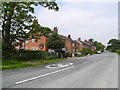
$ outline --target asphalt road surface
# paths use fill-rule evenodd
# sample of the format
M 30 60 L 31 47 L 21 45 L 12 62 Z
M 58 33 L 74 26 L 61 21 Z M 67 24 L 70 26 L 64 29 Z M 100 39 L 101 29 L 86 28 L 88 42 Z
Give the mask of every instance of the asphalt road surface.
M 78 57 L 73 59 L 69 59 L 64 61 L 60 61 L 53 64 L 49 64 L 49 66 L 44 65 L 40 66 L 29 67 L 25 68 L 9 70 L 6 70 L 2 72 L 2 88 L 118 88 L 118 55 L 115 53 L 105 52 L 101 54 L 96 54 L 89 56 L 82 57 Z

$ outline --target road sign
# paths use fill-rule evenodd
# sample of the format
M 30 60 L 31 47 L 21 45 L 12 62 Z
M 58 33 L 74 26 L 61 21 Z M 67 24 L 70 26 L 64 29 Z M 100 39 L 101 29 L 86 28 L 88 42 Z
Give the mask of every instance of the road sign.
M 40 44 L 39 47 L 41 50 L 45 47 L 44 46 L 43 44 Z

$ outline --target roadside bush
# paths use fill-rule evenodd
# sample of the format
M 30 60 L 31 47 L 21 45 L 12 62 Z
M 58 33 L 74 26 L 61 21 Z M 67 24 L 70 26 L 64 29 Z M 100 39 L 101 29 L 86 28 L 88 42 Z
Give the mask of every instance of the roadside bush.
M 68 57 L 72 57 L 72 53 L 68 53 Z
M 87 55 L 91 53 L 91 50 L 88 48 L 83 48 L 81 51 L 81 52 L 83 55 Z
M 44 55 L 44 59 L 47 60 L 58 59 L 59 57 L 60 56 L 55 53 L 45 53 Z
M 90 55 L 92 55 L 96 53 L 95 51 L 90 51 Z
M 74 52 L 74 56 L 77 56 L 79 54 L 75 53 Z
M 115 52 L 119 54 L 120 54 L 120 49 L 117 49 Z
M 75 56 L 77 57 L 82 57 L 83 55 L 82 54 L 78 54 L 78 55 Z
M 16 57 L 13 57 L 19 60 L 25 60 L 23 61 L 28 60 L 40 59 L 44 59 L 44 51 L 36 50 L 18 50 Z

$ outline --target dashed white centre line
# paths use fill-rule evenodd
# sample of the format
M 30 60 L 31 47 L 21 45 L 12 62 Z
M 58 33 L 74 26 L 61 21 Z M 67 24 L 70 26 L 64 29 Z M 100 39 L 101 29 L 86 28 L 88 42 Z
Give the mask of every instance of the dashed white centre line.
M 19 84 L 24 83 L 29 81 L 34 80 L 38 78 L 40 78 L 50 75 L 63 71 L 74 67 L 75 66 L 70 66 L 72 67 L 69 67 L 62 69 L 49 73 L 42 75 L 31 78 L 24 80 L 16 82 L 16 84 Z

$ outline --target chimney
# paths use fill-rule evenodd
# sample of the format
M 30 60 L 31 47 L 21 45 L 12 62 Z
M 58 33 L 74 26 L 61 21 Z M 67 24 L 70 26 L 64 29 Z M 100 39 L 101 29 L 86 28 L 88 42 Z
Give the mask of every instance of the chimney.
M 87 40 L 84 40 L 84 42 L 87 42 Z
M 69 33 L 68 38 L 71 38 L 71 35 Z
M 78 38 L 78 41 L 81 41 L 81 38 Z
M 53 31 L 55 32 L 53 33 L 58 33 L 58 28 L 56 27 L 54 27 Z
M 34 19 L 34 24 L 38 24 L 38 19 Z

